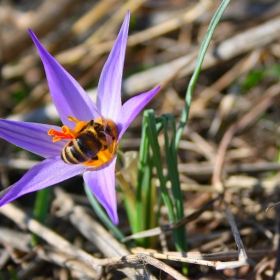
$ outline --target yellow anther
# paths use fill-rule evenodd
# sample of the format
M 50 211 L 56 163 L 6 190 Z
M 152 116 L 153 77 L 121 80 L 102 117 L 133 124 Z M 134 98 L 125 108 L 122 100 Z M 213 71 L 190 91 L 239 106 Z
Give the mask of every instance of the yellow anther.
M 70 116 L 68 116 L 68 120 L 73 121 L 76 123 L 80 122 L 79 121 L 77 118 Z

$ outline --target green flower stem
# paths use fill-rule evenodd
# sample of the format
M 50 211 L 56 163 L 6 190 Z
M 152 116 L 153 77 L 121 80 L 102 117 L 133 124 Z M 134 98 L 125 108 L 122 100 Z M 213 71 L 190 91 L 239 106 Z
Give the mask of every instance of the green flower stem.
M 94 209 L 96 213 L 99 218 L 103 223 L 114 235 L 118 240 L 120 240 L 124 238 L 124 234 L 112 223 L 110 219 L 105 212 L 93 194 L 89 187 L 85 184 L 84 183 L 84 188 L 87 196 L 93 209 Z
M 33 217 L 38 221 L 43 224 L 45 224 L 47 217 L 49 207 L 49 203 L 51 191 L 51 188 L 46 188 L 37 192 L 36 195 L 35 203 L 33 211 Z M 36 246 L 38 243 L 38 236 L 35 234 L 33 234 L 32 237 L 31 242 L 33 246 Z

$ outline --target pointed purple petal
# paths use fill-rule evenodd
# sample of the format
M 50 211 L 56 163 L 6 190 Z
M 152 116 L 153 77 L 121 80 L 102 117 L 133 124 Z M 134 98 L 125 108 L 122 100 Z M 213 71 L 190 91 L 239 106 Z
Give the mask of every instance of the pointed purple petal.
M 53 128 L 59 131 L 62 129 L 59 127 L 49 125 L 33 123 L 24 122 L 20 122 L 9 120 L 0 119 L 0 137 L 10 142 L 15 145 L 41 156 L 47 158 L 60 155 L 61 151 L 68 141 L 61 141 L 54 143 L 52 141 L 52 137 L 47 135 L 49 129 Z
M 69 165 L 65 163 L 58 157 L 54 157 L 47 159 L 36 165 L 27 172 L 18 182 L 11 186 L 8 190 L 4 190 L 4 195 L 1 194 L 0 205 L 1 206 L 25 194 L 39 190 L 53 185 L 82 173 L 86 170 L 86 167 L 82 165 Z
M 106 211 L 108 215 L 114 224 L 118 224 L 119 220 L 118 221 L 117 208 L 116 194 L 115 185 L 115 170 L 116 158 L 114 158 L 107 166 L 97 171 L 86 171 L 83 176 L 86 184 L 91 190 Z
M 41 59 L 44 65 L 45 70 L 51 95 L 54 103 L 57 109 L 63 124 L 74 128 L 74 123 L 68 120 L 68 116 L 73 116 L 79 120 L 87 121 L 101 116 L 97 113 L 97 109 L 93 102 L 88 95 L 71 75 L 51 56 L 41 44 L 32 30 L 29 30 L 30 35 L 32 38 L 38 50 Z
M 115 43 L 111 51 L 108 59 L 103 68 L 99 82 L 98 86 L 98 90 L 97 107 L 102 114 L 102 115 L 115 121 L 119 113 L 121 106 L 121 86 L 125 53 L 128 34 L 129 22 L 130 17 L 130 13 L 128 12 L 125 18 L 122 26 Z
M 120 114 L 119 114 L 117 123 L 120 133 L 119 131 L 118 141 L 119 141 L 126 130 L 131 123 L 134 119 L 139 113 L 154 96 L 159 90 L 161 86 L 158 86 L 150 91 L 140 94 L 131 98 L 122 106 Z

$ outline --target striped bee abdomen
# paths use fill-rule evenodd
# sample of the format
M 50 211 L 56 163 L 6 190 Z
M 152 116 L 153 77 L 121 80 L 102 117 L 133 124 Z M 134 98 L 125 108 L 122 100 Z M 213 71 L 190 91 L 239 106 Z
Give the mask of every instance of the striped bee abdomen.
M 61 156 L 62 160 L 67 163 L 70 164 L 77 164 L 85 162 L 92 159 L 96 157 L 97 153 L 102 149 L 102 145 L 98 138 L 97 138 L 95 132 L 89 130 L 85 132 L 80 134 L 76 139 L 74 139 L 67 144 L 62 151 Z

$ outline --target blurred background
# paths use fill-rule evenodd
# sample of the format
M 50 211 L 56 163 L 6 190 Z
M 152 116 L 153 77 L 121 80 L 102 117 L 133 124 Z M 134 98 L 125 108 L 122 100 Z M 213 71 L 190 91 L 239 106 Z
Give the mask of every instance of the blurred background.
M 276 279 L 280 258 L 278 254 L 280 223 L 278 206 L 266 211 L 267 207 L 280 201 L 279 183 L 280 85 L 280 3 L 276 0 L 237 0 L 230 3 L 216 30 L 205 59 L 196 87 L 188 123 L 179 146 L 178 158 L 181 184 L 184 194 L 186 216 L 191 214 L 220 192 L 216 184 L 222 180 L 226 199 L 234 216 L 245 247 L 252 261 L 251 265 L 235 270 L 230 269 L 217 272 L 213 269 L 193 265 L 190 275 L 191 279 L 264 279 Z M 127 11 L 132 11 L 122 90 L 123 102 L 132 96 L 148 90 L 160 84 L 162 89 L 147 107 L 154 109 L 157 115 L 169 113 L 178 121 L 185 104 L 184 100 L 187 87 L 194 69 L 199 49 L 211 19 L 221 1 L 215 0 L 132 0 L 128 1 L 112 0 L 89 1 L 69 0 L 22 1 L 2 0 L 0 4 L 0 117 L 15 120 L 58 124 L 59 119 L 51 100 L 42 64 L 26 29 L 31 28 L 48 50 L 87 91 L 95 99 L 99 76 Z M 211 209 L 204 210 L 198 218 L 187 224 L 189 250 L 210 253 L 237 249 L 226 217 L 219 205 L 213 204 Z M 26 251 L 17 249 L 13 242 L 7 243 L 0 231 L 0 266 L 3 271 L 3 279 L 11 279 L 11 270 L 20 279 L 83 279 L 70 269 L 40 260 L 32 271 L 30 264 L 35 260 Z M 1 190 L 16 182 L 39 158 L 0 139 L 0 184 Z M 50 211 L 48 226 L 83 249 L 100 257 L 104 255 L 74 230 L 67 217 L 61 222 L 54 206 Z M 140 114 L 126 133 L 120 145 L 123 151 L 138 151 L 141 139 L 141 129 L 142 115 Z M 88 203 L 82 188 L 76 188 L 82 182 L 81 177 L 62 184 L 75 202 L 87 207 Z M 1 229 L 12 229 L 21 233 L 20 227 L 1 214 L 0 223 Z M 27 211 L 33 207 L 34 194 L 29 194 L 16 202 Z M 126 235 L 130 234 L 120 195 L 119 200 L 121 227 Z M 168 223 L 166 212 L 162 211 L 161 224 Z M 225 160 L 221 167 L 217 164 L 219 156 Z M 162 279 L 168 276 L 162 274 Z

